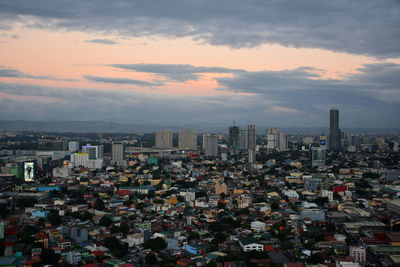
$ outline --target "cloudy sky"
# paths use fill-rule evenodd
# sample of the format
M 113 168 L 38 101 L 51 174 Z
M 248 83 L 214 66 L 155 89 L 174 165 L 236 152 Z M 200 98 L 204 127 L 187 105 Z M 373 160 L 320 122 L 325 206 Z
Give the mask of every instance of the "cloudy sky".
M 170 125 L 205 123 L 228 125 L 234 120 L 241 125 L 252 123 L 262 126 L 329 126 L 329 108 L 340 108 L 340 123 L 342 127 L 399 127 L 400 121 L 400 1 L 348 0 L 283 1 L 201 0 L 157 0 L 142 1 L 120 0 L 64 1 L 1 0 L 0 8 L 0 119 L 53 120 L 111 120 L 119 122 Z

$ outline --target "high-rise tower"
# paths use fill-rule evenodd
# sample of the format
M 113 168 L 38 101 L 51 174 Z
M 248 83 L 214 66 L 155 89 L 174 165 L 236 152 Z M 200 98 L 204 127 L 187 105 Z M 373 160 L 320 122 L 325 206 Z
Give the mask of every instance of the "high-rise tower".
M 125 147 L 124 142 L 120 141 L 116 142 L 113 142 L 112 145 L 112 162 L 117 165 L 124 165 L 125 161 Z
M 188 149 L 196 149 L 197 147 L 197 133 L 196 131 L 186 130 L 181 130 L 183 131 L 179 131 L 178 141 L 178 145 L 179 149 L 183 150 Z
M 341 135 L 339 127 L 339 110 L 337 109 L 331 109 L 330 112 L 330 127 L 329 146 L 330 150 L 332 150 L 336 151 L 340 150 L 341 144 Z
M 155 136 L 155 148 L 158 149 L 172 149 L 173 147 L 173 136 L 172 131 L 166 130 L 162 130 L 164 131 L 156 131 Z
M 251 149 L 255 149 L 256 147 L 256 126 L 254 125 L 247 125 L 248 139 L 248 148 Z
M 233 126 L 229 127 L 229 146 L 234 149 L 235 152 L 239 147 L 239 131 L 240 131 L 238 126 L 235 126 L 233 123 Z
M 218 139 L 216 135 L 206 134 L 204 134 L 203 137 L 203 147 L 205 155 L 206 156 L 218 156 Z

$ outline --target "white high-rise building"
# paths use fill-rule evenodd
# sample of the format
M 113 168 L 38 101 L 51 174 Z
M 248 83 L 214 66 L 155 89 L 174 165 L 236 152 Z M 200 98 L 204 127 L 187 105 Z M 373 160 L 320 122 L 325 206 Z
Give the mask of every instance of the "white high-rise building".
M 287 141 L 286 135 L 281 131 L 279 131 L 278 138 L 278 147 L 280 151 L 282 151 L 286 150 L 288 146 Z
M 268 150 L 272 150 L 276 149 L 277 145 L 277 136 L 272 134 L 268 134 L 267 137 L 267 148 Z
M 287 149 L 287 139 L 285 134 L 281 131 L 278 132 L 277 128 L 268 128 L 267 131 L 267 149 L 270 150 L 278 150 L 282 151 Z
M 68 148 L 70 152 L 75 152 L 79 151 L 79 142 L 75 141 L 72 141 L 68 143 Z
M 197 147 L 197 133 L 196 131 L 186 130 L 181 130 L 183 131 L 179 131 L 178 142 L 178 146 L 180 150 L 191 149 L 196 149 Z
M 218 137 L 214 135 L 208 134 L 204 134 L 203 137 L 203 147 L 205 155 L 206 156 L 218 156 Z
M 80 167 L 78 166 L 86 167 L 88 166 L 89 156 L 89 154 L 87 153 L 74 153 L 72 154 L 71 155 L 71 163 L 73 167 Z
M 113 142 L 112 145 L 112 162 L 115 164 L 120 165 L 124 165 L 125 161 L 125 147 L 124 142 Z
M 172 149 L 173 147 L 173 136 L 172 131 L 166 130 L 162 130 L 164 131 L 156 131 L 155 136 L 155 148 L 160 149 Z

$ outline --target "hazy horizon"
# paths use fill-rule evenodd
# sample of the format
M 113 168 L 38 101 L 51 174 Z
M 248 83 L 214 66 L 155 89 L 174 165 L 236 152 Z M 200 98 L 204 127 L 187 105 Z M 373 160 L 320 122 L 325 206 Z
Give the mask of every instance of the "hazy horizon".
M 54 132 L 56 133 L 69 132 L 80 133 L 78 132 L 93 133 L 110 133 L 109 121 L 12 121 L 0 120 L 0 131 L 14 131 Z M 123 123 L 112 122 L 112 133 L 153 133 L 157 130 L 171 130 L 174 132 L 184 129 L 190 129 L 198 131 L 198 133 L 228 133 L 228 128 L 233 125 L 225 124 L 193 124 L 171 125 L 149 124 Z M 274 125 L 256 125 L 257 133 L 261 134 L 265 133 L 266 129 L 271 127 L 275 127 L 287 134 L 293 134 L 297 133 L 306 134 L 329 134 L 329 126 L 313 127 L 281 127 Z M 340 128 L 346 134 L 400 134 L 400 128 L 393 127 L 387 128 L 344 127 Z M 241 125 L 235 124 L 244 130 L 246 125 Z

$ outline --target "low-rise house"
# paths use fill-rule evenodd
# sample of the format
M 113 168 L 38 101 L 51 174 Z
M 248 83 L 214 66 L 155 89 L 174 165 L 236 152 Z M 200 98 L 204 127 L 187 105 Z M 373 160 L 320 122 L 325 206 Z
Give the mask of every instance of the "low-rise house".
M 81 260 L 81 253 L 77 251 L 71 251 L 67 253 L 67 255 L 66 259 L 68 263 L 74 265 L 78 264 Z
M 255 222 L 251 222 L 251 230 L 257 232 L 257 233 L 264 232 L 266 229 L 266 224 L 264 222 L 258 221 L 253 221 Z
M 243 238 L 239 238 L 239 243 L 244 252 L 252 251 L 253 250 L 260 251 L 264 251 L 264 247 L 259 240 L 256 239 L 251 237 L 241 237 Z

